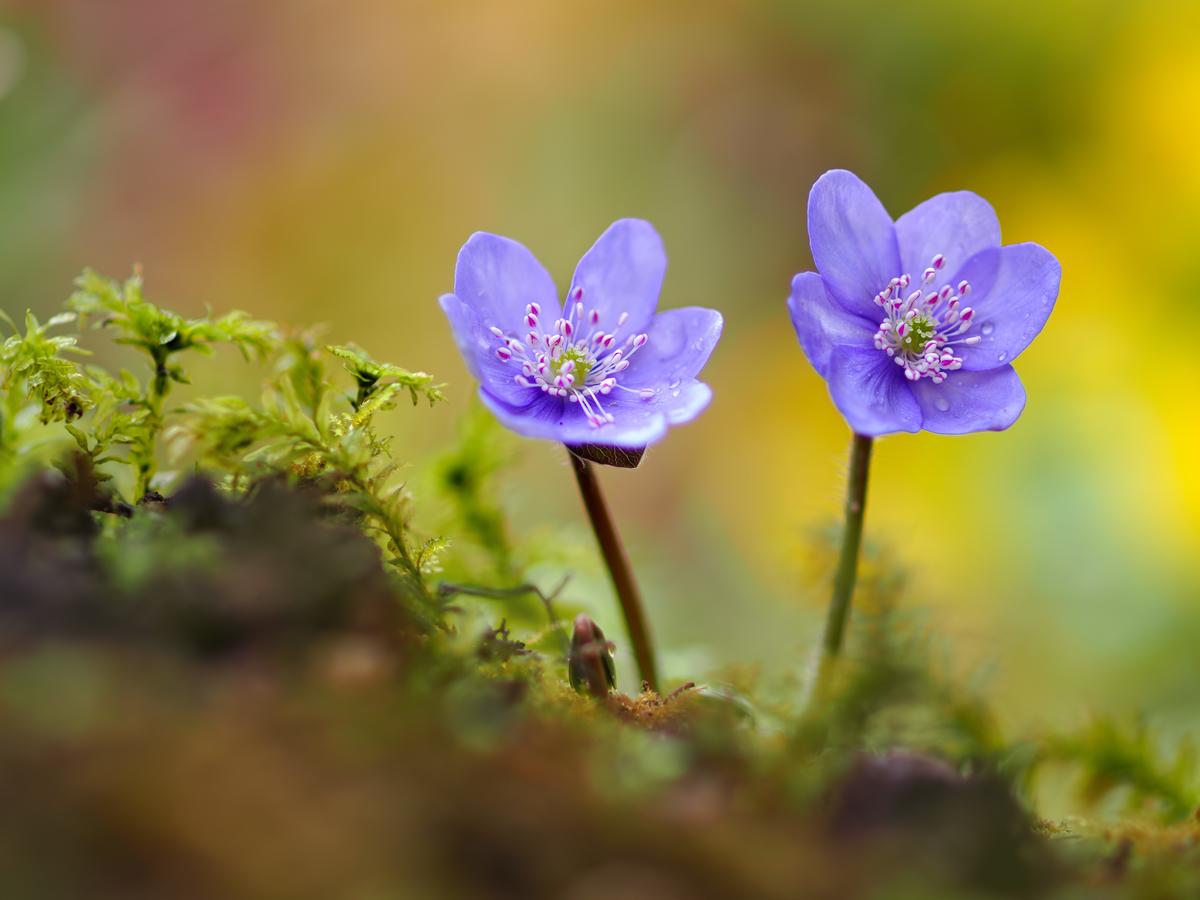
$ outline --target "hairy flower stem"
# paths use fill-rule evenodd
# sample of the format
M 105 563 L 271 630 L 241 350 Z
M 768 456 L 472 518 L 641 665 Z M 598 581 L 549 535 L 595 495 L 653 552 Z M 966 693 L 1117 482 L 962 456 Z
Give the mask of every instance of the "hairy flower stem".
M 622 609 L 641 680 L 654 691 L 659 690 L 654 657 L 641 599 L 629 561 L 606 504 L 592 463 L 569 452 L 584 504 L 609 572 Z
M 853 435 L 845 512 L 845 523 L 839 564 L 835 579 L 823 640 L 822 652 L 817 678 L 815 695 L 818 702 L 823 702 L 828 692 L 830 680 L 843 647 L 845 632 L 855 585 L 860 551 L 873 438 L 857 434 Z

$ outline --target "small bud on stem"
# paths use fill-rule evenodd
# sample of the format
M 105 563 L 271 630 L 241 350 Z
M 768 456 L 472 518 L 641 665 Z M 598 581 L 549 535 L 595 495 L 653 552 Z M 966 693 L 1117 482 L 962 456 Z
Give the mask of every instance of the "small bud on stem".
M 569 677 L 572 688 L 579 693 L 586 693 L 597 698 L 605 698 L 616 686 L 615 665 L 612 654 L 614 645 L 606 639 L 600 628 L 585 614 L 581 613 L 575 619 L 568 664 Z

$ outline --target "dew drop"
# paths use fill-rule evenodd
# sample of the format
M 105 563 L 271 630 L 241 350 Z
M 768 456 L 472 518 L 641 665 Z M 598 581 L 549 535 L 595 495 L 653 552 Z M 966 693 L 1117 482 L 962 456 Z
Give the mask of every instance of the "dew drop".
M 1007 354 L 1006 352 L 1002 352 L 998 354 L 998 360 L 1002 362 L 1007 358 Z
M 990 322 L 985 322 L 981 327 L 981 333 L 986 336 L 992 334 L 994 330 L 994 325 Z
M 673 397 L 677 397 L 681 394 L 679 390 L 675 390 L 672 395 Z
M 950 405 L 948 400 L 942 397 L 938 397 L 935 401 L 935 405 L 939 410 L 944 412 L 948 410 Z
M 680 384 L 680 379 L 676 378 L 677 379 L 672 379 L 668 385 L 668 389 L 673 389 L 677 388 Z

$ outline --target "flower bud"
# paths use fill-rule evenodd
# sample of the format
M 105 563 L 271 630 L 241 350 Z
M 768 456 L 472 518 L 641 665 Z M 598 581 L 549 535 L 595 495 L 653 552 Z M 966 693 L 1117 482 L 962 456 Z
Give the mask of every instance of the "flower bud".
M 612 655 L 613 644 L 606 640 L 600 628 L 585 614 L 581 613 L 575 619 L 568 664 L 569 677 L 572 688 L 579 693 L 586 693 L 597 698 L 605 698 L 616 686 L 615 664 Z

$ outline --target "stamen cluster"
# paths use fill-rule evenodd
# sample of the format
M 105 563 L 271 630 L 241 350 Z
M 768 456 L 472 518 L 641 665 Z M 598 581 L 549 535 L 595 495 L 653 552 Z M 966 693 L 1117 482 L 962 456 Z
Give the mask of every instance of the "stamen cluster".
M 971 328 L 976 313 L 971 307 L 959 308 L 972 289 L 965 279 L 954 289 L 949 283 L 939 290 L 917 290 L 904 297 L 913 280 L 906 274 L 892 279 L 884 290 L 874 297 L 874 302 L 885 310 L 887 316 L 874 336 L 875 348 L 884 351 L 903 367 L 906 379 L 915 382 L 925 375 L 936 384 L 942 383 L 950 371 L 961 368 L 962 361 L 950 348 L 956 345 L 972 345 L 980 342 L 980 336 L 951 340 Z M 945 257 L 938 253 L 922 275 L 922 289 L 932 285 L 945 265 Z
M 529 330 L 523 341 L 492 326 L 491 332 L 505 344 L 494 351 L 502 361 L 518 363 L 522 371 L 513 377 L 517 383 L 580 404 L 592 428 L 614 422 L 614 416 L 603 411 L 599 397 L 618 389 L 632 393 L 647 401 L 655 395 L 652 389 L 633 390 L 619 385 L 617 376 L 629 366 L 629 358 L 648 341 L 647 334 L 630 335 L 619 348 L 617 334 L 628 319 L 628 313 L 621 313 L 612 334 L 600 330 L 601 315 L 595 308 L 585 314 L 583 287 L 576 287 L 569 296 L 567 316 L 556 320 L 551 331 L 543 331 L 540 323 L 541 309 L 538 303 L 527 304 L 524 324 Z

